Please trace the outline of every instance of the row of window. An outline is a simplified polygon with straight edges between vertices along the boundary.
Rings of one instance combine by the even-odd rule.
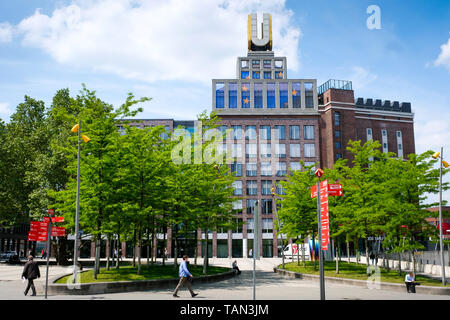
[[[261,75],[261,71],[252,71],[250,74],[250,71],[241,71],[241,75],[240,78],[243,79],[262,79]],[[263,79],[272,79],[272,71],[262,71]],[[283,79],[283,71],[276,71],[274,74],[274,79]],[[251,75],[252,77],[249,76]]]
[[[259,212],[263,214],[273,214],[273,207],[274,201],[271,197],[266,199],[260,199]],[[246,214],[251,215],[255,214],[256,206],[256,199],[246,199],[246,206],[245,210]],[[243,199],[238,199],[233,204],[233,213],[238,214],[242,214],[244,210],[243,207]],[[270,190],[272,186],[272,180],[267,182],[270,183],[270,187],[268,187],[269,193],[266,195],[270,195]],[[282,188],[277,184],[277,193],[283,191],[280,191],[279,187]],[[277,202],[278,209],[281,205]],[[284,192],[279,194],[285,194]]]
[[[228,108],[238,108],[238,86],[237,82],[228,82]],[[250,83],[242,83],[239,88],[241,95],[241,108],[250,108],[251,102]],[[254,108],[263,108],[263,83],[256,82],[258,83],[254,83],[253,94],[253,102]],[[274,82],[268,82],[266,92],[267,108],[276,108],[276,93],[275,95],[276,85]],[[216,108],[225,108],[225,83],[221,82],[216,82]],[[279,104],[280,108],[288,108],[288,82],[279,82]],[[301,108],[301,82],[292,82],[292,100],[293,108]],[[313,83],[309,82],[304,82],[305,96],[305,108],[314,108],[313,89]]]
[[[273,219],[271,218],[263,218],[262,220],[261,218],[262,224],[260,228],[263,234],[264,233],[273,233]],[[245,225],[246,227],[247,233],[253,233],[255,228],[254,219],[252,218],[247,218],[246,221]],[[243,233],[243,225],[242,223],[243,219],[241,218],[236,218],[235,220],[238,225],[237,229],[232,230],[232,233]],[[217,231],[219,232],[217,233],[226,233],[226,230],[222,229]],[[265,241],[266,239],[262,240]]]
[[[396,131],[397,145],[397,154],[399,157],[403,157],[402,131]],[[388,153],[388,146],[387,129],[383,129],[381,130],[382,142],[382,148],[384,153]],[[367,127],[366,132],[367,140],[372,140],[373,138],[372,129]]]
[[[257,158],[258,153],[257,148],[258,145],[255,143],[249,143],[245,145],[245,158]],[[271,145],[270,143],[268,144],[259,144],[260,148],[259,153],[261,158],[272,158]],[[305,143],[303,150],[303,156],[307,158],[315,157],[315,144],[311,143]],[[231,144],[231,158],[242,158],[242,144]],[[275,158],[286,158],[286,144],[275,144]],[[300,144],[289,144],[290,152],[290,158],[301,157],[301,151]],[[225,154],[227,147],[226,143],[219,146],[217,152],[220,154]]]
[[[251,60],[252,68],[254,69],[258,69],[261,67],[261,63],[260,59],[253,59]],[[274,59],[274,67],[278,69],[284,68],[283,67],[283,60]],[[265,68],[272,68],[272,60],[263,60],[262,66]],[[249,68],[249,60],[243,59],[239,62],[241,62],[241,68]]]
[[[256,162],[247,162],[245,168],[245,176],[250,177],[254,177],[258,176],[257,171],[257,166]],[[273,176],[273,172],[271,162],[261,162],[260,171],[260,176]],[[244,172],[242,163],[231,163],[231,171],[235,176],[239,177],[243,176],[243,172]],[[277,176],[284,176],[286,173],[286,162],[279,162],[279,164],[274,168],[276,168],[275,172]],[[301,166],[299,162],[289,162],[289,170],[292,172],[299,170],[301,170]],[[311,166],[316,162],[304,162],[306,166]]]
[[[259,128],[259,140],[271,140],[271,136],[272,130],[270,125],[261,125]],[[246,140],[257,140],[257,129],[255,125],[247,125],[245,128],[245,136]],[[274,131],[274,137],[279,140],[283,140],[286,139],[285,125],[275,125],[273,129]],[[314,125],[303,125],[303,140],[314,140]],[[300,140],[300,125],[289,125],[289,138],[292,140]],[[243,130],[241,125],[231,125],[233,139],[238,140],[242,139],[243,134]],[[218,128],[224,134],[228,127],[224,125]]]

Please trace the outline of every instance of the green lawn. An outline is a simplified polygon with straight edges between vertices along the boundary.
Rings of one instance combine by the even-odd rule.
[[[339,262],[339,274],[336,274],[336,261],[325,261],[324,268],[325,276],[361,280],[367,280],[366,268],[365,264],[348,263],[343,261]],[[317,269],[315,272],[313,261],[306,261],[306,268],[303,267],[302,261],[300,261],[300,266],[297,266],[297,262],[290,262],[285,264],[285,270],[308,274],[312,274],[319,275],[319,264],[317,261]],[[385,268],[380,268],[381,276],[381,282],[399,283],[404,284],[404,281],[406,273],[404,271],[400,277],[398,271],[392,269],[388,272]],[[422,285],[433,286],[442,286],[441,280],[435,280],[421,276],[416,276],[416,281]],[[445,286],[450,287],[450,283]],[[279,267],[281,270],[281,265]]]
[[[152,279],[165,279],[178,278],[178,266],[175,272],[173,264],[164,266],[160,265],[153,265],[148,268],[144,264],[141,269],[141,275],[137,275],[137,267],[127,266],[118,269],[112,268],[108,271],[104,268],[101,268],[96,280],[93,277],[93,270],[86,271],[81,273],[81,283],[105,282],[126,281],[151,280]],[[222,273],[230,270],[229,268],[210,266],[207,269],[207,275]],[[203,267],[201,266],[189,265],[188,269],[192,273],[194,277],[203,275]],[[67,278],[73,276],[67,276],[60,279],[55,283],[67,283]]]

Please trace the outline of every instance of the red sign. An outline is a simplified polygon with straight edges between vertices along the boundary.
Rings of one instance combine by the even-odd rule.
[[[51,236],[64,237],[65,235],[65,228],[63,227],[53,227],[51,231]]]
[[[37,221],[32,221],[30,224],[31,227],[48,227],[48,223],[44,221],[45,222]]]
[[[313,198],[317,197],[317,186],[315,185],[314,184],[311,188],[311,198]]]
[[[343,196],[342,187],[342,185],[340,184],[329,184],[328,187],[328,195],[331,196]]]
[[[322,246],[322,250],[328,250],[327,246],[329,242],[329,222],[328,199],[328,194],[329,186],[326,180],[320,183],[320,192],[321,204],[320,208],[321,220],[321,230]]]
[[[64,222],[64,217],[52,217],[51,220],[53,223],[58,222]],[[48,223],[50,220],[50,218],[49,217],[45,217],[43,218],[44,222]]]
[[[321,168],[319,168],[315,171],[315,175],[319,178],[323,176],[324,172]]]
[[[54,209],[48,209],[48,214],[50,215],[54,215],[55,211]]]

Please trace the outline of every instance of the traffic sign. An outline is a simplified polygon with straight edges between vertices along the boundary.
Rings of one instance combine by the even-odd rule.
[[[58,222],[64,222],[64,217],[52,217],[51,220],[53,223]],[[45,217],[43,218],[44,222],[48,223],[50,220],[50,218],[49,217]]]
[[[315,185],[311,187],[311,198],[313,198],[317,197],[317,186]]]
[[[37,226],[42,227],[48,227],[48,223],[44,221],[45,222],[37,221],[31,221],[30,226],[32,227],[34,226],[39,227]]]
[[[52,227],[51,234],[51,236],[64,237],[65,235],[65,230],[67,230],[63,227]]]
[[[321,168],[319,168],[315,171],[315,175],[319,178],[323,176],[324,172]]]

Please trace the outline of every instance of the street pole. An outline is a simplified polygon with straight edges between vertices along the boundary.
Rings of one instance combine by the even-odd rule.
[[[253,300],[256,300],[256,257],[257,251],[259,246],[258,246],[257,242],[259,242],[259,223],[257,222],[259,217],[258,212],[258,201],[257,199],[255,204],[254,225],[254,229],[253,250]]]
[[[79,205],[80,183],[80,147],[81,143],[80,139],[81,135],[81,120],[79,120],[78,135],[78,144],[77,175],[77,184],[76,207],[76,211],[75,232],[74,255],[73,278],[73,283],[76,283],[77,275],[78,254],[78,250],[79,224]]]
[[[322,244],[321,223],[321,210],[320,189],[320,180],[318,177],[317,186],[317,207],[318,227],[318,231],[319,253],[319,261],[320,283],[320,298],[321,300],[325,300],[325,295],[324,274],[324,264],[323,259]],[[315,244],[313,244],[313,247],[315,247]]]
[[[50,248],[51,230],[51,223],[52,223],[51,219],[52,219],[50,215],[49,217],[48,227],[47,244],[47,253],[46,272],[46,276],[45,295],[45,299],[47,299],[48,283],[49,266]]]
[[[443,158],[443,147],[441,147],[440,162],[440,190],[439,211],[439,223],[440,243],[441,264],[442,270],[442,284],[444,287],[446,283],[445,274],[445,264],[444,260],[443,239],[443,229],[442,208],[442,170],[443,162],[442,164]]]

